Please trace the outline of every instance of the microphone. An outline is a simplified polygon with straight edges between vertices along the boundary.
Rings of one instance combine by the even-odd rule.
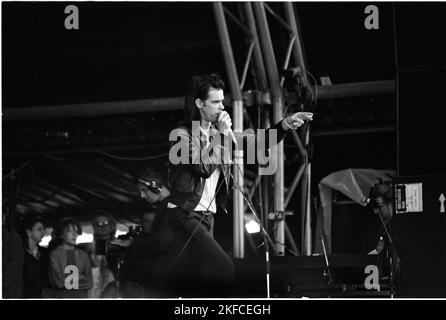
[[[237,147],[238,145],[238,144],[234,134],[232,130],[232,128],[230,128],[226,131],[229,133],[227,134],[231,136],[232,140]]]
[[[238,146],[237,140],[233,132],[231,127],[228,127],[228,128],[224,130],[223,134],[225,135],[229,135],[231,138],[236,147]],[[218,118],[220,118],[220,115],[225,112],[226,114],[226,111],[222,111],[222,113],[221,111]],[[218,124],[218,119],[217,121],[217,126]]]

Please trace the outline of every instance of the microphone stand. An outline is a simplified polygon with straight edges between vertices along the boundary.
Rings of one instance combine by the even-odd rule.
[[[390,259],[390,285],[391,297],[393,297],[394,291],[394,261],[393,257],[395,253],[396,259],[398,259],[398,255],[395,247],[393,243],[392,238],[384,220],[382,216],[378,212],[378,216],[385,232],[385,233],[390,245],[391,254]]]
[[[321,240],[323,249],[326,267],[324,274],[325,278],[328,274],[328,296],[330,299],[330,295],[332,288],[333,284],[333,280],[329,263],[328,256],[326,251],[325,242],[323,236],[324,235],[320,235]]]
[[[277,252],[274,246],[274,244],[257,215],[254,209],[251,205],[250,201],[247,200],[245,196],[241,190],[239,190],[243,195],[247,201],[248,205],[256,220],[260,227],[261,233],[263,239],[263,243],[265,247],[265,256],[266,276],[267,294],[267,298],[270,298],[270,263],[269,256],[270,250],[270,244],[273,249],[275,255],[277,255]]]
[[[265,258],[266,274],[267,298],[270,298],[270,261],[269,257],[270,253],[270,244],[273,249],[275,255],[277,255],[277,252],[274,246],[274,244],[264,227],[263,224],[256,213],[250,201],[246,196],[244,192],[237,183],[238,189],[246,201],[249,208],[254,216],[256,221],[260,227],[260,231],[263,239],[263,243],[265,247]],[[238,144],[231,130],[230,133],[231,138],[234,142],[236,151],[238,151]],[[238,163],[235,163],[236,168],[241,171],[239,167],[238,168]],[[234,180],[234,176],[230,173],[230,174]]]

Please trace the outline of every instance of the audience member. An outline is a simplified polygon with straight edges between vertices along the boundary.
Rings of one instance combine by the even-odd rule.
[[[145,236],[149,235],[152,231],[153,224],[156,217],[156,212],[154,211],[144,211],[141,216],[142,232],[143,236]]]
[[[24,287],[24,298],[41,298],[44,289],[50,287],[48,275],[49,259],[47,249],[40,246],[39,245],[44,235],[44,226],[39,216],[29,213],[22,223],[21,233],[24,249],[24,267],[23,271]]]
[[[3,298],[23,298],[23,275],[24,257],[22,241],[12,227],[11,222],[12,217],[9,216],[8,207],[8,203],[3,201],[2,212],[2,294]]]
[[[58,222],[55,228],[54,235],[49,247],[50,251],[49,257],[50,259],[49,276],[50,282],[55,291],[55,298],[88,298],[88,292],[92,287],[92,270],[89,256],[84,250],[77,247],[76,242],[77,238],[82,232],[81,224],[72,218],[64,218]]]
[[[183,249],[183,242],[181,238],[175,234],[168,224],[168,217],[165,213],[170,192],[162,175],[156,170],[149,168],[138,180],[137,184],[141,197],[152,206],[156,206],[158,208],[152,225],[149,233],[145,236],[133,239],[130,246],[127,251],[126,258],[122,270],[125,280],[135,282],[144,287],[145,291],[146,297],[161,297],[186,296],[194,288],[187,285],[193,280],[188,260],[189,256],[187,248],[180,254]]]
[[[116,225],[116,221],[109,213],[103,210],[98,210],[93,220],[94,240],[90,247],[92,248],[89,253],[92,264],[93,286],[89,294],[89,298],[101,298],[103,292],[107,286],[115,281],[115,277],[114,273],[116,272],[119,257],[111,243],[115,239]]]

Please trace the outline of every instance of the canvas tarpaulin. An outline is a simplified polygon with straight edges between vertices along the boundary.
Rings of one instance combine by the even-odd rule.
[[[379,177],[384,181],[388,181],[395,177],[395,170],[354,169],[348,169],[335,172],[322,179],[319,185],[319,189],[321,205],[317,215],[316,236],[315,240],[314,253],[323,253],[323,249],[321,240],[321,236],[323,237],[327,252],[332,253],[331,240],[332,212],[332,191],[336,190],[340,192],[362,206],[366,206],[366,201],[372,186],[379,181]]]

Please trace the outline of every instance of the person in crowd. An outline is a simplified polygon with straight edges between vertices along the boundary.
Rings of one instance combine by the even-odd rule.
[[[24,287],[24,298],[41,298],[42,296],[43,290],[50,287],[48,275],[49,261],[48,250],[39,245],[44,235],[44,226],[40,217],[33,213],[29,213],[22,223],[21,232],[22,242],[23,240],[25,262],[23,271]]]
[[[394,201],[393,184],[389,181],[383,181],[381,180],[372,186],[368,198],[369,204],[377,217],[378,223],[374,228],[370,228],[368,234],[366,243],[369,254],[377,254],[378,258],[377,263],[379,270],[380,277],[383,282],[391,283],[399,293],[405,290],[404,287],[405,285],[403,275],[401,271],[402,259],[404,260],[405,256],[400,242],[398,229],[394,228]]]
[[[53,237],[49,245],[50,252],[49,255],[49,279],[54,291],[54,298],[88,298],[88,292],[92,287],[92,269],[89,256],[87,252],[77,246],[76,242],[79,235],[82,234],[82,228],[78,221],[72,218],[63,218],[56,224]]]
[[[15,298],[13,299],[23,298],[23,278],[24,256],[24,252],[22,242],[19,236],[15,231],[12,225],[13,218],[9,211],[9,203],[3,200],[2,205],[2,295],[4,299]]]
[[[145,236],[149,235],[152,231],[153,224],[156,217],[156,212],[154,211],[144,211],[141,215],[142,232],[143,236]]]
[[[393,195],[392,184],[389,182],[385,182],[380,180],[380,181],[371,187],[368,199],[368,203],[376,217],[374,227],[369,228],[363,248],[363,252],[366,251],[371,254],[377,254],[381,253],[385,245],[389,241],[386,229],[390,234],[392,227],[391,223],[394,215],[393,204]]]
[[[111,214],[104,210],[100,209],[95,212],[95,214],[93,219],[94,241],[101,240],[107,240],[109,241],[115,238],[115,235],[117,226],[115,218]]]
[[[115,238],[116,228],[116,221],[113,216],[104,210],[101,209],[96,211],[93,221],[94,242],[88,245],[88,252],[89,252],[92,265],[93,286],[89,293],[90,298],[100,298],[105,289],[108,285],[116,280],[115,275],[120,258],[116,249],[112,244],[112,242]]]
[[[125,259],[127,248],[131,242],[126,239],[116,239],[117,222],[114,217],[109,213],[104,210],[98,210],[93,220],[94,238],[92,246],[95,250],[90,250],[90,257],[92,261],[93,269],[93,287],[90,293],[90,298],[140,298],[144,297],[143,292],[143,288],[137,284],[121,278],[121,265]]]
[[[213,236],[214,218],[218,207],[225,211],[231,179],[231,158],[227,158],[229,151],[226,142],[234,139],[231,129],[232,121],[223,104],[225,84],[217,74],[206,74],[192,77],[189,83],[184,105],[185,119],[180,127],[176,129],[177,139],[172,142],[171,152],[174,147],[181,152],[187,149],[187,154],[180,154],[180,160],[171,158],[173,152],[169,154],[168,171],[168,186],[170,190],[170,196],[167,205],[167,214],[170,226],[182,239],[189,252],[195,270],[199,270],[198,275],[202,284],[207,288],[213,288],[213,292],[203,288],[202,295],[223,295],[230,290],[233,283],[234,267],[232,260],[215,240]],[[282,140],[287,132],[298,128],[307,120],[312,121],[312,113],[306,112],[298,112],[286,117],[267,130],[265,137],[269,137],[269,132],[276,133],[276,141],[263,140],[265,151]],[[244,149],[245,163],[251,152],[258,164],[258,150],[254,150]],[[263,137],[255,135],[256,141]],[[241,145],[248,148],[248,142]]]
[[[122,267],[122,273],[127,282],[136,283],[143,287],[145,297],[168,297],[189,296],[193,288],[188,283],[191,278],[192,273],[189,267],[187,250],[180,258],[177,253],[182,249],[183,243],[182,239],[169,227],[168,218],[166,214],[167,204],[170,192],[166,185],[164,177],[155,168],[149,168],[138,178],[136,183],[142,199],[146,201],[152,208],[156,206],[156,214],[150,214],[149,224],[144,222],[145,212],[143,216],[143,225],[150,224],[150,231],[137,238],[121,241],[122,246],[126,241],[128,248],[125,261]],[[149,228],[145,227],[146,233]]]

